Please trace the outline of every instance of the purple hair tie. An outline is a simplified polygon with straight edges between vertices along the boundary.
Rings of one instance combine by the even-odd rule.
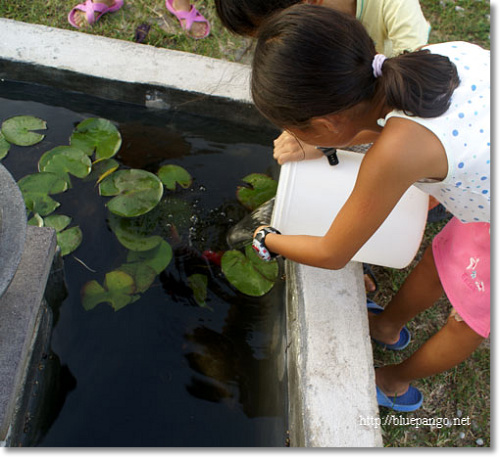
[[[372,64],[373,74],[375,78],[382,76],[382,66],[387,57],[385,55],[381,54],[376,54],[373,59]]]

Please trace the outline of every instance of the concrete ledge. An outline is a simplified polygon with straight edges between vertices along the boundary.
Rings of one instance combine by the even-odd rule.
[[[77,32],[30,24],[0,18],[0,78],[44,84],[66,90],[73,90],[108,99],[128,102],[155,108],[165,108],[247,124],[254,127],[271,127],[252,104],[249,87],[250,73],[249,66],[212,58]]]
[[[288,349],[287,353],[290,403],[289,419],[291,445],[302,447],[367,447],[382,446],[381,431],[373,426],[360,425],[360,418],[378,418],[379,412],[376,400],[372,348],[369,336],[365,294],[362,276],[362,264],[355,262],[349,263],[344,269],[337,271],[327,270],[286,262],[288,288],[287,309]]]
[[[8,440],[9,429],[15,420],[19,405],[22,400],[26,379],[44,311],[42,303],[45,289],[56,247],[56,241],[55,230],[48,228],[28,227],[25,246],[19,267],[9,287],[0,301],[0,443]]]
[[[26,234],[26,212],[23,197],[13,177],[4,166],[0,163],[0,270],[0,299],[6,290],[14,276],[20,261],[24,246]]]
[[[185,92],[196,92],[251,103],[248,81],[250,73],[249,66],[192,54],[160,48],[78,32],[24,23],[7,19],[0,19],[0,56],[12,60],[86,74],[109,80],[118,80],[131,83],[142,83],[160,86],[168,86]]]

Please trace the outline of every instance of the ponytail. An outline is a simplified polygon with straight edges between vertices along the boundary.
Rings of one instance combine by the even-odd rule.
[[[291,7],[266,20],[259,29],[259,37],[253,59],[251,89],[255,105],[270,121],[281,127],[306,127],[311,118],[341,112],[365,101],[370,101],[379,93],[385,94],[387,104],[392,108],[401,110],[410,115],[425,117],[435,117],[444,113],[449,107],[451,96],[459,83],[456,67],[445,56],[435,55],[425,50],[386,59],[381,66],[382,75],[374,77],[372,65],[376,53],[373,42],[360,22],[351,16],[323,6],[300,4]]]
[[[391,59],[386,59],[382,67],[382,75],[379,80],[388,105],[404,112],[408,115],[413,115],[425,118],[438,117],[449,109],[452,94],[459,84],[459,79],[456,67],[447,57],[436,54],[432,54],[427,49],[412,53],[406,53]]]

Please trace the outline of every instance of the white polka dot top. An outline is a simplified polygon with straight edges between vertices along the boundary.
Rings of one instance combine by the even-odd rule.
[[[460,80],[460,84],[453,94],[450,107],[443,115],[433,118],[424,118],[407,116],[402,111],[393,110],[379,123],[383,126],[390,117],[403,117],[423,125],[435,134],[443,144],[448,160],[448,176],[441,182],[420,182],[415,185],[438,200],[455,216],[463,222],[490,222],[490,52],[470,43],[460,42],[450,42],[441,44],[425,46],[433,53],[447,56],[457,67]]]

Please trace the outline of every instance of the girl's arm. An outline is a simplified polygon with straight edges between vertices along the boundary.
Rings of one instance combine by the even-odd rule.
[[[385,220],[407,189],[415,182],[424,177],[445,178],[447,170],[447,163],[445,154],[440,142],[432,133],[420,125],[405,119],[391,118],[377,141],[364,158],[352,193],[336,217],[327,233],[322,237],[295,235],[291,236],[272,234],[267,235],[265,242],[268,249],[289,259],[300,263],[328,269],[339,269],[345,266]]]
[[[384,7],[384,22],[387,29],[388,39],[392,42],[393,48],[393,55],[398,55],[406,51],[413,51],[427,43],[431,29],[429,22],[424,17],[420,4],[418,0],[386,0]]]

